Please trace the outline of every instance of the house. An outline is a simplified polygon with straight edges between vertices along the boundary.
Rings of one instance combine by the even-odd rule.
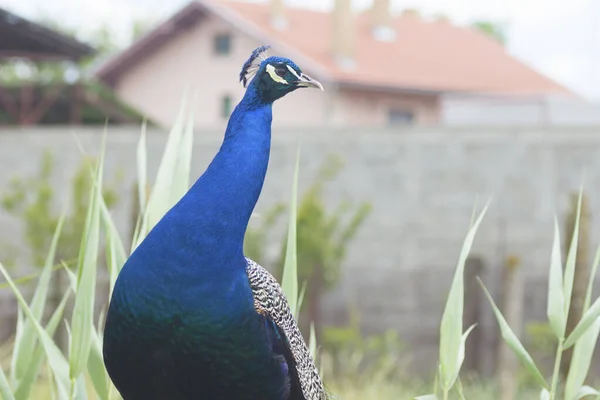
[[[107,118],[114,122],[130,123],[143,120],[136,112],[119,103],[117,99],[105,88],[85,80],[80,66],[82,62],[96,53],[95,49],[69,36],[21,17],[7,10],[0,8],[0,126],[16,125],[79,124],[104,124]],[[32,72],[29,74],[17,74],[23,70]],[[26,68],[33,65],[38,68]]]
[[[273,46],[269,54],[291,57],[306,73],[324,84],[325,93],[305,90],[283,99],[275,105],[277,112],[273,124],[290,127],[420,125],[440,123],[442,96],[454,93],[505,96],[572,95],[567,89],[510,56],[498,42],[474,30],[455,26],[444,20],[426,21],[414,13],[406,12],[398,16],[390,15],[390,0],[375,0],[370,11],[356,15],[351,8],[351,0],[337,0],[331,13],[285,7],[282,0],[270,0],[269,4],[220,0],[201,0],[192,2],[104,65],[96,73],[96,77],[113,88],[120,98],[160,124],[168,126],[173,122],[186,87],[197,94],[196,126],[215,127],[225,124],[233,106],[242,98],[244,89],[237,79],[241,66],[255,47],[265,44]]]

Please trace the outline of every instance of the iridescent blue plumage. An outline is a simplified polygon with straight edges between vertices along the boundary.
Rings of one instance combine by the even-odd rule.
[[[231,115],[221,148],[205,172],[185,195],[158,223],[127,261],[117,280],[109,308],[104,335],[104,360],[111,378],[125,400],[201,400],[205,399],[322,400],[326,398],[320,379],[279,287],[274,279],[261,267],[244,257],[242,249],[247,224],[261,191],[269,160],[273,101],[301,87],[323,87],[308,77],[290,60],[276,57],[262,58],[263,49],[255,51],[242,70],[242,80],[251,79],[244,97]]]

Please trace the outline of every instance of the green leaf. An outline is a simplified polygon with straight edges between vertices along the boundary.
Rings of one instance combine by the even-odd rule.
[[[576,216],[572,238],[569,249],[565,266],[564,279],[564,296],[565,306],[564,310],[565,320],[567,319],[569,313],[574,279],[577,249],[579,234],[579,228],[581,209],[583,188],[581,186],[578,199]]]
[[[592,270],[590,274],[588,286],[583,309],[584,313],[590,307],[593,290],[595,279],[600,261],[600,246],[597,246],[596,252],[593,263]]]
[[[446,391],[450,390],[458,376],[464,357],[464,347],[462,358],[460,354],[463,337],[463,331],[464,285],[464,266],[474,240],[477,231],[489,206],[490,202],[489,200],[475,222],[470,228],[464,241],[442,318],[440,329],[440,378],[443,389]]]
[[[567,349],[574,345],[578,340],[596,321],[600,316],[600,298],[598,298],[589,309],[585,312],[583,316],[579,322],[568,337],[564,344],[564,349]]]
[[[492,307],[501,331],[501,335],[505,342],[513,351],[517,357],[537,381],[543,389],[548,389],[548,385],[546,381],[529,354],[523,346],[506,321],[497,307],[488,291],[481,280],[477,278],[485,293]]]
[[[574,398],[574,400],[579,400],[587,396],[600,396],[600,392],[593,388],[588,386],[584,386],[579,389],[579,390]]]
[[[48,291],[58,243],[65,218],[63,213],[58,222],[50,246],[49,251],[30,305],[31,311],[37,320],[41,320],[45,309]],[[16,337],[14,345],[14,354],[15,360],[14,369],[15,367],[14,375],[17,380],[21,379],[27,369],[36,343],[37,337],[31,321],[26,319],[23,326],[22,333]]]
[[[0,398],[6,400],[15,400],[14,396],[12,394],[8,381],[4,372],[1,367],[0,370]]]
[[[297,193],[299,169],[300,149],[298,146],[296,161],[293,183],[292,184],[292,196],[290,206],[290,212],[285,259],[282,277],[281,287],[287,298],[288,303],[292,312],[296,315],[298,311],[298,284],[297,261],[297,241],[296,237],[297,209]]]
[[[548,283],[549,287],[548,293],[547,314],[549,321],[551,327],[558,339],[563,339],[565,332],[566,324],[565,303],[563,285],[561,250],[560,249],[560,234],[557,220],[555,216],[554,225],[554,237],[551,256],[549,279]]]
[[[477,324],[473,324],[465,331],[461,337],[461,340],[459,348],[457,364],[459,369],[460,369],[464,360],[465,355],[466,343],[467,338],[471,331],[475,328]]]
[[[568,376],[565,385],[565,399],[571,399],[578,398],[577,394],[587,377],[594,353],[594,349],[600,332],[600,318],[592,326],[577,342],[574,348]]]
[[[96,282],[97,263],[99,248],[101,203],[104,159],[104,144],[101,150],[91,191],[87,215],[81,243],[78,265],[77,282],[71,325],[72,331],[69,356],[70,377],[73,383],[84,370],[90,351],[94,326],[93,320]]]
[[[32,322],[41,344],[46,354],[50,366],[53,372],[61,399],[67,397],[69,384],[69,367],[67,362],[60,350],[32,313],[30,308],[17,287],[2,264],[0,262],[0,271],[11,288],[17,299],[20,306],[25,314]]]
[[[592,325],[575,343],[569,369],[569,373],[565,385],[565,399],[574,399],[578,390],[583,386],[584,382],[587,377],[600,331],[600,317]],[[600,246],[598,246],[594,260],[592,270],[590,276],[586,298],[584,302],[583,313],[585,314],[589,309],[594,282],[600,260]]]

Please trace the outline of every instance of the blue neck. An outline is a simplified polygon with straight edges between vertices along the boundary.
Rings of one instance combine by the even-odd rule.
[[[270,151],[272,112],[272,103],[262,103],[254,84],[249,86],[243,99],[237,106],[230,117],[223,142],[217,154],[205,172],[195,183],[177,207],[193,227],[193,237],[189,238],[203,259],[228,263],[233,259],[241,259],[243,255],[243,240],[249,220],[261,192],[267,169]]]

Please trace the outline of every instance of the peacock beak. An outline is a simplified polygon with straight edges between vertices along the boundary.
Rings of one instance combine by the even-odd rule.
[[[314,79],[313,79],[305,74],[300,74],[300,78],[297,82],[297,86],[299,87],[303,87],[316,88],[322,90],[320,91],[325,91],[321,83]]]

